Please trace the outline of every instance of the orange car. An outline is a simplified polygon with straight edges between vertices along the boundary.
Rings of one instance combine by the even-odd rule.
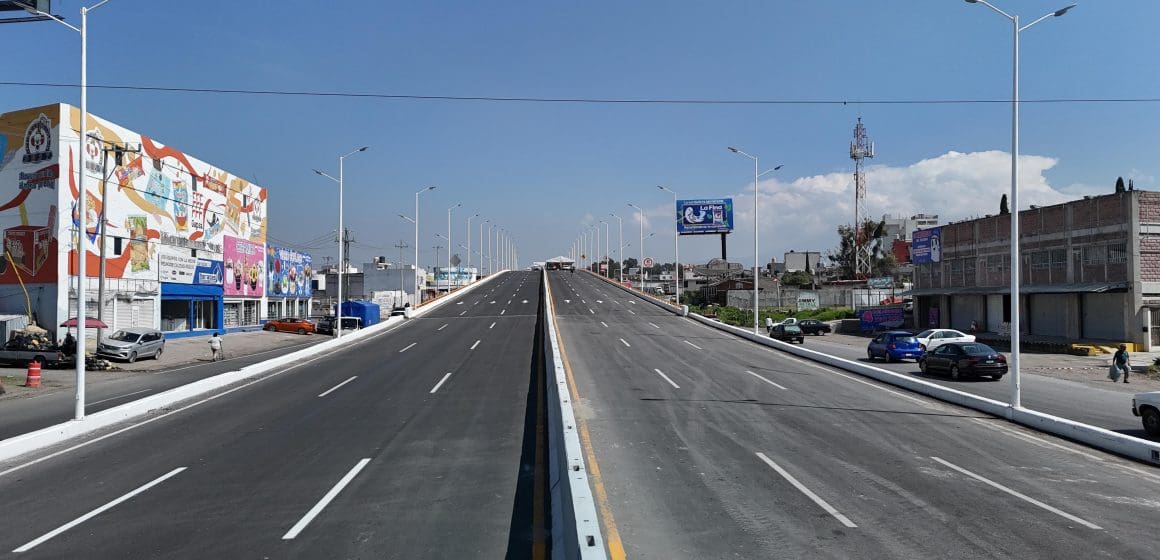
[[[308,320],[297,318],[285,318],[270,320],[266,323],[265,330],[269,331],[292,332],[300,334],[311,334],[315,332],[315,325]]]

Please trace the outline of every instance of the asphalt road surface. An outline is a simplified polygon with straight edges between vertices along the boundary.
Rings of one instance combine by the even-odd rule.
[[[1131,414],[1131,394],[1113,390],[1099,388],[1072,381],[1024,372],[1022,376],[1022,405],[1027,408],[1104,428],[1135,437],[1150,439],[1144,431],[1139,419]],[[930,382],[1003,402],[1010,402],[1011,388],[1009,375],[997,382],[986,379],[965,378],[959,381],[952,381],[947,376],[938,374],[924,374],[914,360],[891,363],[878,359],[872,361],[867,358],[865,347],[857,348],[826,340],[824,336],[807,336],[804,344],[807,348],[846,359],[859,361],[892,371],[918,377]]]
[[[530,407],[540,275],[510,272],[430,313],[332,354],[304,362],[190,407],[179,407],[135,424],[127,431],[39,461],[0,465],[0,493],[5,529],[0,532],[0,556],[46,558],[523,558],[543,551],[543,503],[543,481],[534,462],[543,452],[541,405]]]
[[[585,273],[550,272],[551,290],[567,366],[575,385],[579,426],[610,557],[647,558],[1156,558],[1160,549],[1160,474],[1151,468],[1014,426],[1002,420],[948,405],[785,354],[676,316]]]

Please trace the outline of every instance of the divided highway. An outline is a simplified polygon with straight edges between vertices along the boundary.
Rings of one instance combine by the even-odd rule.
[[[535,348],[540,275],[510,272],[428,314],[338,351],[310,360],[204,400],[136,421],[125,432],[35,460],[0,465],[0,492],[5,528],[0,534],[0,554],[34,558],[466,558],[535,557],[544,551],[544,481],[536,464],[544,455],[542,408],[535,397]]]
[[[588,468],[611,558],[680,558],[1155,558],[1160,547],[1156,524],[1160,516],[1160,476],[1146,467],[1012,425],[1005,421],[949,405],[781,353],[676,316],[586,273],[549,272],[551,295],[568,371],[573,381],[582,441],[586,442]]]

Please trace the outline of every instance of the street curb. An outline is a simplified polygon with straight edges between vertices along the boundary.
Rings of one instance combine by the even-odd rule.
[[[746,330],[719,322],[690,312],[687,317],[703,324],[812,361],[822,363],[947,402],[1010,420],[1015,423],[1153,465],[1160,465],[1160,443],[1133,437],[1102,428],[1025,408],[1014,408],[1005,403],[938,385],[865,364],[832,356],[758,335]],[[680,316],[680,311],[674,306],[648,298],[644,299]],[[637,296],[641,294],[614,282],[609,282]],[[1125,411],[1130,406],[1125,402]]]
[[[220,389],[243,380],[258,376],[280,367],[304,361],[310,358],[341,349],[344,345],[377,335],[406,320],[401,317],[394,317],[367,328],[281,356],[244,367],[238,370],[223,373],[88,415],[81,421],[72,420],[0,441],[0,461],[6,461],[34,451],[55,445],[72,438],[94,432],[126,420],[147,414],[154,410]],[[459,290],[455,294],[463,295],[493,279],[502,276],[500,272]],[[416,315],[421,316],[447,303],[453,298],[443,298],[438,302],[434,302],[416,311]]]

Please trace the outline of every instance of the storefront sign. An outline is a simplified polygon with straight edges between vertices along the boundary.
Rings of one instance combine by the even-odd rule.
[[[936,227],[927,229],[914,231],[912,235],[911,256],[914,264],[936,263],[941,262],[941,227]]]
[[[220,286],[223,282],[223,265],[220,255],[191,256],[192,250],[183,248],[162,246],[158,251],[159,267],[159,278],[161,282],[200,285],[213,285]]]
[[[860,329],[864,331],[875,331],[890,328],[898,328],[902,326],[904,322],[904,310],[901,308],[883,308],[879,309],[866,309],[860,312]]]
[[[263,269],[266,261],[262,244],[255,243],[248,240],[226,235],[224,239],[224,283],[223,290],[225,296],[238,296],[261,297],[263,293],[265,275]]]
[[[266,249],[269,295],[292,298],[309,298],[312,294],[311,278],[313,273],[311,255],[290,249],[271,246]]]

